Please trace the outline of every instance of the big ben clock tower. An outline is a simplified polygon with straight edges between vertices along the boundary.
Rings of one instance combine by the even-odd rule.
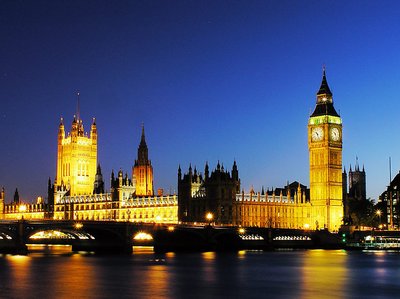
[[[317,100],[315,109],[309,118],[308,127],[308,140],[310,167],[310,201],[312,205],[312,218],[316,229],[326,228],[331,231],[335,231],[339,229],[343,216],[342,187],[342,120],[333,105],[332,94],[327,83],[325,71],[324,68],[321,86],[317,94]]]

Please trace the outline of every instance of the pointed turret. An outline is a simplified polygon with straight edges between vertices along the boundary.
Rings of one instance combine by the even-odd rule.
[[[18,194],[18,189],[16,188],[14,195],[14,202],[15,204],[19,204],[20,203],[19,192]]]
[[[180,165],[179,164],[178,171],[178,180],[180,181],[182,177],[182,174]]]
[[[205,180],[208,180],[209,176],[209,169],[208,162],[206,162],[204,176],[205,176]]]
[[[65,130],[63,117],[61,117],[60,120],[59,128],[58,133],[58,140],[60,144],[62,140],[64,137],[65,139]]]
[[[150,163],[149,159],[148,158],[148,148],[146,143],[145,136],[144,124],[142,124],[142,128],[141,139],[138,149],[138,157],[136,161],[135,160],[135,165],[141,166],[142,165],[149,165]]]
[[[332,93],[328,85],[326,78],[326,71],[324,66],[323,71],[323,75],[321,85],[319,90],[317,94],[318,95],[329,97],[332,97]]]
[[[236,181],[240,180],[239,179],[238,169],[237,166],[236,161],[235,159],[233,164],[232,171],[232,178]]]
[[[93,193],[96,194],[103,194],[104,192],[104,183],[100,164],[98,164],[96,174],[95,176],[94,189]]]
[[[110,178],[111,184],[111,186],[110,184],[111,188],[117,187],[116,186],[116,184],[114,172],[112,169],[111,176],[111,180]]]
[[[91,128],[90,135],[91,140],[92,138],[92,143],[93,145],[97,145],[97,130],[96,119],[93,117]]]

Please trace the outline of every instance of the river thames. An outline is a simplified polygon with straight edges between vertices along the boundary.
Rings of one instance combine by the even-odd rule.
[[[245,251],[226,253],[207,252],[203,253],[176,253],[154,254],[151,248],[142,247],[134,248],[133,255],[96,255],[88,253],[71,253],[67,248],[59,247],[51,250],[34,252],[25,256],[11,255],[0,255],[0,298],[193,298],[400,298],[400,252],[324,250],[284,251],[271,252],[255,251]]]

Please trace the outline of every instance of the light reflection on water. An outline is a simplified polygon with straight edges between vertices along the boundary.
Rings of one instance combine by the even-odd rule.
[[[234,253],[178,253],[154,254],[151,247],[134,247],[133,255],[102,255],[66,253],[64,248],[53,247],[42,253],[36,252],[27,256],[0,255],[0,298],[163,298],[330,298],[397,298],[400,291],[400,252],[348,252],[341,250],[318,250],[279,252],[245,251]]]
[[[333,251],[313,250],[307,252],[300,267],[300,285],[299,298],[347,298],[347,293],[346,295],[348,277],[347,258],[347,252],[343,250]]]

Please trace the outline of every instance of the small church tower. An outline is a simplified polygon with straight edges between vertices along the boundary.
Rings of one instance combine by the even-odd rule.
[[[148,149],[145,138],[145,134],[144,125],[142,125],[142,131],[141,140],[138,149],[137,154],[137,158],[132,169],[132,181],[136,187],[136,196],[153,196],[154,192],[153,187],[153,170],[151,162],[148,158]]]

